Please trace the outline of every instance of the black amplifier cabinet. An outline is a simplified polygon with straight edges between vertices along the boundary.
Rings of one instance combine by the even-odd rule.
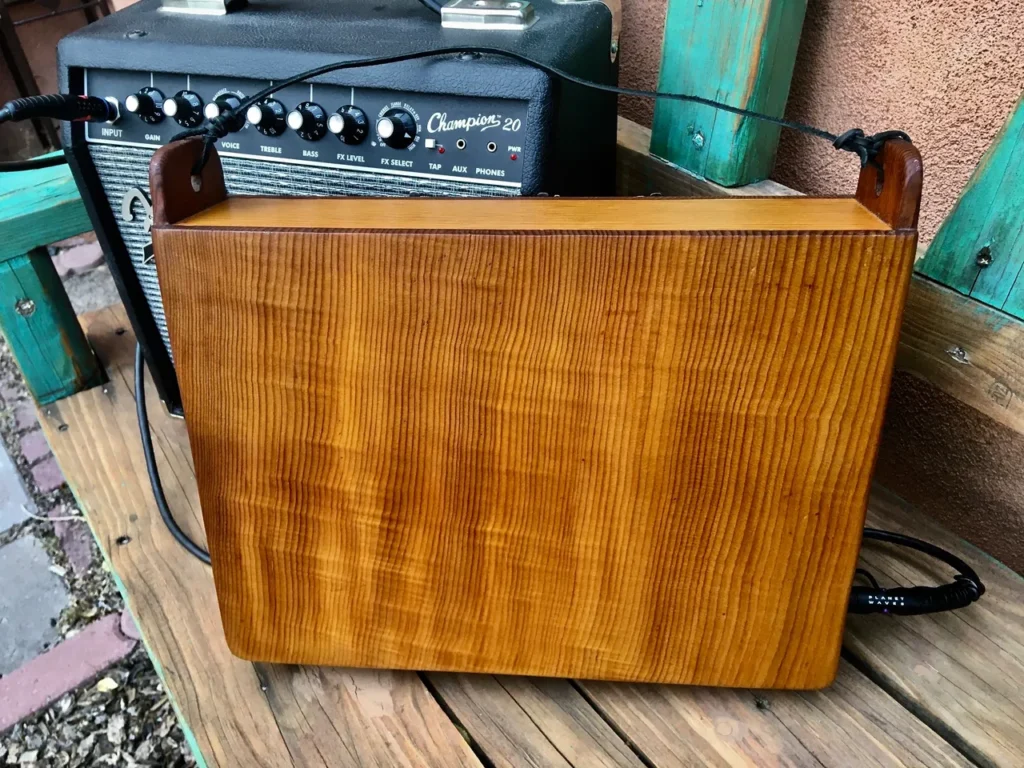
[[[487,46],[517,52],[590,80],[614,85],[617,78],[613,14],[602,1],[532,0],[535,21],[525,30],[443,28],[440,17],[414,0],[252,0],[246,8],[224,15],[194,15],[161,7],[161,0],[144,0],[65,37],[58,47],[62,91],[117,99],[122,116],[114,123],[66,126],[64,140],[72,167],[163,401],[171,411],[180,413],[180,400],[149,237],[148,161],[154,151],[186,126],[200,125],[220,108],[297,73],[331,62],[437,48]],[[554,80],[536,69],[497,57],[467,53],[343,71],[278,90],[245,127],[218,142],[229,193],[238,195],[303,196],[412,196],[604,195],[613,193],[616,110],[615,96]]]

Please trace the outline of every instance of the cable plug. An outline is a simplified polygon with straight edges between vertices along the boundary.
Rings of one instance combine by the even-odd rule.
[[[4,104],[0,111],[0,122],[11,121],[18,121],[36,118],[46,118],[76,122],[103,122],[116,120],[119,116],[117,103],[94,96],[76,96],[68,94],[49,94],[15,99]]]

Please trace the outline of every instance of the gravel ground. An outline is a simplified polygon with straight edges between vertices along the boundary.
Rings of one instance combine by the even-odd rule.
[[[176,720],[174,712],[145,651],[141,646],[119,664],[104,672],[98,681],[66,694],[48,709],[15,726],[0,744],[0,760],[8,765],[71,768],[90,766],[156,766],[172,768],[195,765]]]
[[[46,768],[53,766],[195,766],[170,702],[141,643],[132,654],[91,682],[65,695],[48,709],[0,734],[0,765]],[[0,534],[0,545],[30,534],[46,548],[56,572],[68,586],[69,604],[55,623],[62,639],[105,615],[122,611],[123,601],[96,545],[92,541],[92,562],[83,574],[74,574],[49,521],[31,518]],[[55,509],[63,516],[82,515],[73,496],[65,486],[49,494],[40,494],[33,484],[27,463],[20,453],[11,399],[0,408],[0,436],[8,453],[12,456],[37,506],[36,514],[42,518]],[[0,388],[28,397],[19,370],[6,343],[0,338]]]

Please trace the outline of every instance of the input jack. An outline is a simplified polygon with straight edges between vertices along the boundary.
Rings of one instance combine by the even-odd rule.
[[[457,149],[462,150],[466,149],[466,141],[461,138],[456,141],[456,145]]]

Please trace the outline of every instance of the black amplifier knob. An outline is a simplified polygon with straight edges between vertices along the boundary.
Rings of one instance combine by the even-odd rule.
[[[216,97],[214,101],[207,103],[203,111],[206,118],[212,121],[228,111],[235,110],[241,105],[242,95],[234,93],[225,93]],[[238,130],[244,125],[245,115],[236,115],[232,121],[231,130]]]
[[[395,108],[387,111],[377,122],[377,133],[382,142],[391,148],[402,149],[407,147],[415,140],[416,130],[416,123],[412,115],[406,110]]]
[[[177,123],[183,127],[189,128],[197,126],[203,121],[203,101],[197,93],[187,90],[181,90],[173,97],[166,99],[163,103],[163,112],[168,116],[174,118]]]
[[[275,99],[266,99],[249,108],[246,114],[246,119],[255,126],[260,133],[267,136],[275,137],[281,135],[286,130],[286,109],[282,103]]]
[[[146,123],[153,124],[161,122],[164,118],[162,107],[164,100],[164,95],[158,90],[152,87],[145,87],[125,98],[125,109]]]
[[[302,102],[287,115],[287,125],[292,129],[302,138],[308,141],[317,141],[324,137],[327,131],[327,114],[321,106],[312,102]]]
[[[328,130],[339,138],[343,143],[353,145],[361,143],[367,137],[369,125],[367,116],[364,111],[352,105],[342,107],[328,118]]]

